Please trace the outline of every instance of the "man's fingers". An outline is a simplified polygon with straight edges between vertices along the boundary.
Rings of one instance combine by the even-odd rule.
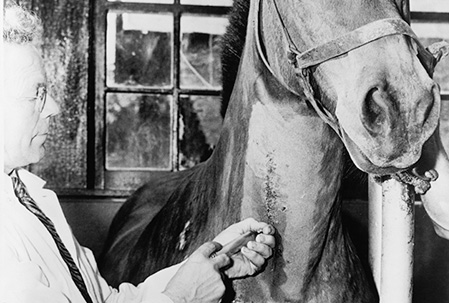
[[[274,234],[275,230],[274,227],[264,222],[261,222],[257,221],[253,218],[247,218],[239,223],[240,226],[242,230],[248,231],[252,231],[261,232],[265,234]]]
[[[255,239],[257,243],[258,242],[264,244],[272,248],[276,247],[275,246],[275,237],[271,235],[262,234],[258,234]]]
[[[256,252],[246,247],[243,247],[241,251],[244,256],[250,261],[251,268],[252,270],[253,271],[248,274],[253,274],[259,270],[263,266],[265,262],[265,258],[263,256]]]
[[[231,259],[225,254],[221,254],[216,256],[215,256],[211,259],[214,265],[217,269],[219,269],[223,268],[227,266],[231,263]]]
[[[212,256],[211,255],[222,248],[222,246],[220,243],[210,241],[212,242],[207,242],[200,246],[197,250],[197,252],[201,253],[203,255],[208,258]]]
[[[270,246],[255,241],[251,241],[247,244],[247,248],[262,256],[263,258],[268,259],[272,254],[272,250]]]
[[[222,268],[229,265],[231,261],[229,257],[225,254],[214,255],[214,254],[222,248],[222,246],[220,243],[211,241],[212,242],[207,242],[202,245],[195,251],[201,254],[205,257],[208,258],[215,268],[218,269]]]
[[[267,224],[267,226],[263,227],[262,232],[265,234],[269,235],[273,235],[275,232],[275,228],[271,225]]]

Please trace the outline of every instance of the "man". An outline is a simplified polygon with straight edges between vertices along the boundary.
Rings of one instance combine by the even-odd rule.
[[[236,278],[255,274],[272,254],[274,228],[267,224],[248,219],[233,225],[221,233],[215,240],[222,243],[208,242],[201,246],[184,262],[161,271],[149,277],[136,287],[127,283],[120,285],[118,290],[109,287],[98,271],[92,252],[88,249],[80,246],[74,237],[65,219],[55,193],[43,188],[45,182],[21,167],[38,162],[45,154],[44,143],[47,137],[50,119],[59,112],[58,104],[47,94],[46,81],[40,55],[32,43],[40,26],[38,19],[18,6],[5,7],[4,20],[3,46],[5,89],[2,100],[4,111],[4,163],[3,190],[0,202],[0,302],[194,302],[218,302],[226,290],[221,275]],[[242,248],[238,254],[230,257],[225,254],[215,254],[224,243],[248,231],[258,231],[259,235]]]

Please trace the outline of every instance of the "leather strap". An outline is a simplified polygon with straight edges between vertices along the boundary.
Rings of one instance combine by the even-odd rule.
[[[310,68],[349,52],[357,48],[372,42],[386,36],[395,35],[405,35],[411,38],[417,46],[419,59],[432,78],[434,69],[438,59],[422,45],[408,23],[401,19],[397,18],[389,18],[377,20],[362,26],[341,36],[305,51],[301,53],[294,43],[283,20],[277,5],[276,0],[272,0],[281,25],[286,39],[288,43],[287,57],[289,62],[295,69],[298,80],[304,89],[303,94],[296,92],[287,85],[283,79],[275,74],[268,61],[264,53],[260,36],[260,9],[262,1],[258,0],[255,20],[255,38],[257,51],[262,62],[269,72],[288,90],[292,93],[300,97],[305,96],[322,120],[332,127],[341,138],[342,134],[336,117],[326,109],[322,103],[314,97],[315,95],[312,85],[310,83],[311,72]]]

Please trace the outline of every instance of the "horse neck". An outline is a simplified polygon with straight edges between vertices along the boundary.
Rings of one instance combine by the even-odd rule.
[[[243,214],[252,212],[245,210],[245,205],[251,205],[258,201],[270,201],[287,199],[291,201],[308,197],[312,198],[317,193],[335,195],[340,185],[342,146],[337,136],[298,95],[292,94],[270,74],[257,53],[255,38],[254,22],[249,20],[247,37],[239,71],[224,122],[222,133],[211,161],[216,168],[213,175],[219,180],[222,195],[221,199],[226,201],[240,199],[244,200]],[[268,216],[271,222],[276,223],[276,215],[269,211]],[[255,10],[253,1],[251,9]],[[304,188],[309,189],[305,193]],[[255,16],[254,12],[249,15]]]
[[[253,35],[248,35],[239,71],[225,120],[221,137],[211,161],[220,169],[215,170],[214,176],[219,179],[218,186],[226,206],[225,214],[232,210],[235,216],[252,217],[268,222],[274,225],[282,239],[278,239],[278,251],[270,264],[273,268],[259,279],[265,280],[267,289],[279,289],[287,295],[279,295],[279,299],[290,297],[297,297],[302,286],[310,282],[323,257],[332,245],[335,238],[329,239],[327,235],[335,229],[340,234],[340,223],[335,208],[341,178],[343,147],[337,135],[297,95],[291,93],[272,76],[261,62],[257,54]],[[252,296],[257,292],[264,293],[264,288],[253,285],[249,288]],[[255,30],[249,26],[248,33]],[[271,293],[263,297],[275,296]],[[289,263],[295,266],[284,266]]]

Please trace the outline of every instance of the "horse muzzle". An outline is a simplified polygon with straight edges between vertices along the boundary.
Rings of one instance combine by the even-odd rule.
[[[422,90],[406,96],[406,103],[402,95],[401,103],[385,91],[378,89],[369,92],[365,101],[360,110],[359,118],[353,117],[352,121],[346,119],[346,123],[342,123],[342,139],[352,159],[358,168],[368,173],[379,174],[389,174],[404,170],[414,165],[420,159],[423,145],[435,131],[438,125],[440,110],[440,98],[438,86],[434,84],[429,90]],[[417,99],[409,100],[414,95]]]

